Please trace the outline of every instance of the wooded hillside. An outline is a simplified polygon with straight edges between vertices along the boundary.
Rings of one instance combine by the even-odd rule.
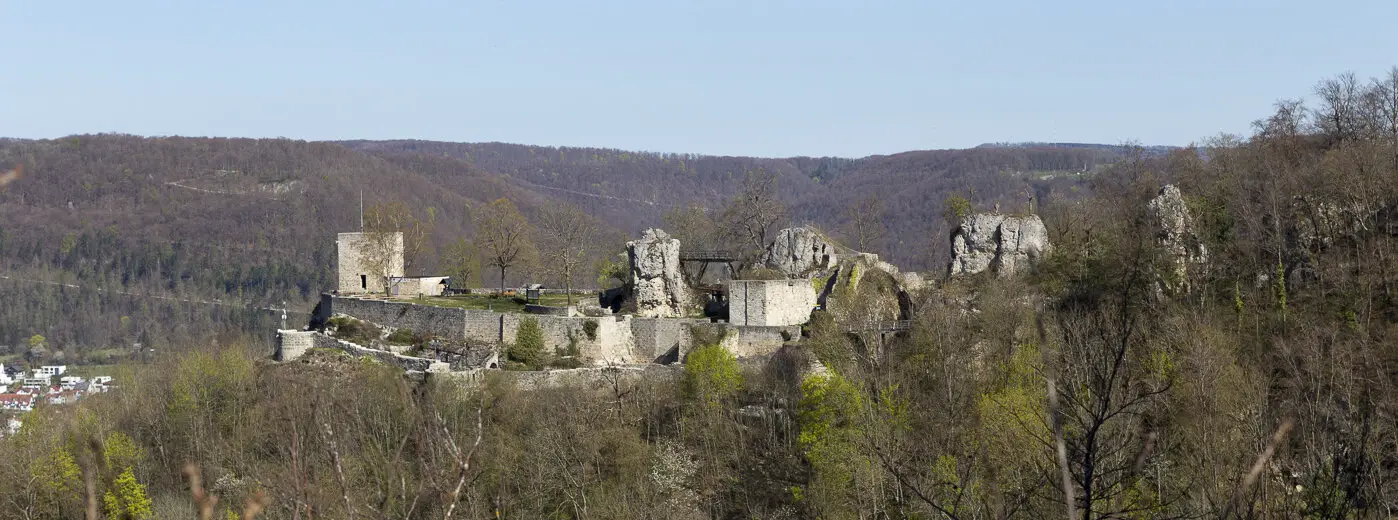
[[[161,316],[206,312],[174,308],[185,303],[140,297],[146,295],[268,308],[288,302],[293,311],[307,312],[316,293],[332,288],[335,232],[357,230],[361,193],[366,204],[400,201],[434,225],[416,272],[435,272],[447,245],[459,238],[473,238],[472,209],[498,198],[510,198],[532,220],[543,207],[572,204],[597,220],[612,248],[645,228],[663,226],[663,214],[692,203],[713,209],[742,190],[747,174],[761,170],[775,175],[778,195],[791,209],[792,220],[839,232],[850,218],[845,208],[876,198],[888,232],[869,248],[910,269],[940,270],[946,259],[946,222],[940,217],[942,200],[958,193],[987,208],[998,202],[1009,208],[1024,204],[1024,191],[1031,188],[1041,199],[1082,184],[1069,173],[1118,160],[1122,150],[1049,147],[929,151],[856,159],[824,158],[767,159],[630,152],[618,150],[406,141],[305,142],[288,140],[78,135],[58,140],[0,140],[0,165],[22,165],[23,177],[0,191],[0,261],[11,278],[0,280],[0,299],[29,302],[0,310],[0,345],[11,345],[8,354],[33,334],[44,334],[52,347],[86,350],[127,347],[139,338],[158,344],[171,334]],[[224,317],[189,322],[193,330],[259,332],[269,325],[265,311],[229,323]],[[117,333],[122,316],[134,331]],[[495,284],[497,276],[485,271],[482,282]],[[1058,179],[1042,179],[1042,172],[1058,172]]]

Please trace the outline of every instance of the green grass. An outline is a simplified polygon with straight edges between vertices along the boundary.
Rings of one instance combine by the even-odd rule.
[[[62,376],[76,376],[88,379],[95,376],[114,376],[118,365],[114,364],[72,365],[70,363]]]
[[[463,295],[459,296],[425,297],[411,300],[412,303],[441,307],[481,310],[489,309],[500,312],[522,312],[524,305],[521,301],[511,297],[504,297],[494,298],[483,295]],[[567,305],[567,296],[559,294],[541,294],[540,305],[562,307]],[[575,304],[590,296],[575,294],[573,300]]]

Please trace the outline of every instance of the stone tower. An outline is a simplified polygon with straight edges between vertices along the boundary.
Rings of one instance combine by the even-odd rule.
[[[393,277],[404,277],[404,244],[402,232],[376,233],[353,232],[351,233],[339,233],[337,239],[337,289],[340,294],[371,293],[381,293],[385,291],[384,276]]]

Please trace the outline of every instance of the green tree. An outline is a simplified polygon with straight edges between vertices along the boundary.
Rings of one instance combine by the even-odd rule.
[[[516,332],[515,343],[509,348],[509,357],[513,360],[527,365],[531,367],[537,367],[541,363],[544,352],[544,341],[543,332],[537,320],[531,316],[521,320]]]
[[[973,207],[970,201],[966,198],[958,194],[954,194],[947,197],[944,202],[943,216],[947,223],[953,227],[958,226],[961,220],[973,211]]]
[[[727,349],[719,345],[706,345],[698,348],[688,354],[685,361],[684,387],[688,395],[707,407],[717,407],[722,401],[732,398],[742,389],[743,382],[738,363],[735,356]]]
[[[133,469],[128,467],[115,479],[111,487],[103,496],[104,510],[107,518],[114,519],[139,520],[150,518],[152,514],[152,504],[146,493],[145,486],[136,480]]]

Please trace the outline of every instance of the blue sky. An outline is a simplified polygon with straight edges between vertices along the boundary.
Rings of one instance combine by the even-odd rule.
[[[6,42],[0,45],[0,137],[48,138],[77,133],[120,132],[147,135],[206,135],[313,139],[400,138],[608,147],[637,150],[763,156],[818,155],[858,156],[918,149],[966,147],[993,141],[1062,141],[1180,145],[1222,132],[1243,133],[1279,98],[1305,96],[1318,80],[1349,69],[1367,78],[1398,64],[1398,1],[1370,1],[955,1],[500,1],[267,1],[213,2],[0,0]]]

